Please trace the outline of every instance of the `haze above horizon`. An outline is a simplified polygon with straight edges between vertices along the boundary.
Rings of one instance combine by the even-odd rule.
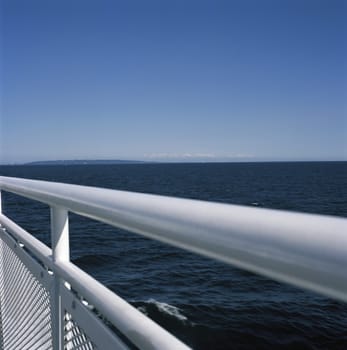
[[[3,0],[2,5],[1,103],[0,134],[0,163],[19,163],[44,160],[71,159],[132,159],[142,161],[260,161],[283,160],[347,160],[347,87],[346,54],[347,12],[344,0],[180,1],[171,2],[155,1],[140,2],[84,1]]]

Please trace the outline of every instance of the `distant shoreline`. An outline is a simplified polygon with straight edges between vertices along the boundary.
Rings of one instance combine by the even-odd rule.
[[[130,160],[85,160],[81,159],[83,160],[65,160],[43,161],[37,161],[25,163],[22,165],[101,165],[106,164],[104,165],[111,164],[140,164],[145,163],[144,161]]]

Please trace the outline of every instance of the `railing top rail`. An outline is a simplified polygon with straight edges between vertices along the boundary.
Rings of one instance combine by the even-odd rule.
[[[90,187],[15,178],[0,177],[0,188],[53,206],[63,207],[72,212],[179,247],[226,262],[232,265],[329,296],[347,302],[347,218],[298,213],[184,199]]]

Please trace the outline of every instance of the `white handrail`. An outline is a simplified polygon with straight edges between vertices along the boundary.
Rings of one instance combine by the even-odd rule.
[[[297,213],[200,201],[74,185],[4,177],[0,177],[0,188],[54,206],[63,207],[70,211],[179,247],[226,262],[232,265],[335,298],[347,302],[347,218]]]
[[[343,218],[305,214],[213,203],[104,189],[37,181],[0,177],[0,188],[46,203],[52,206],[61,206],[73,212],[162,241],[208,256],[224,261],[236,266],[327,295],[347,302],[347,282],[345,269],[347,265],[347,220]]]

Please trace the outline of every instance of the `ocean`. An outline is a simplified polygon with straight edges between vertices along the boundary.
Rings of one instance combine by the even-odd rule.
[[[70,227],[71,260],[109,288],[196,350],[257,349],[347,349],[347,305],[330,299],[258,276],[209,259],[144,238],[135,234],[114,228],[76,215],[70,214]],[[42,166],[0,166],[0,175],[60,182],[227,203],[347,217],[347,162],[275,162],[265,163],[146,164]],[[49,208],[42,204],[8,193],[3,194],[3,212],[49,246]]]

